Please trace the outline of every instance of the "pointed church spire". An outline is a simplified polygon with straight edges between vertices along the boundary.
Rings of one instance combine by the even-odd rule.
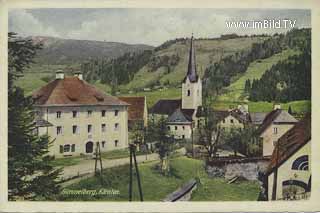
[[[193,42],[193,32],[192,34],[190,45],[189,56],[189,60],[187,74],[186,78],[187,77],[189,78],[190,82],[195,82],[199,79],[198,78],[196,67],[196,63],[195,52]]]

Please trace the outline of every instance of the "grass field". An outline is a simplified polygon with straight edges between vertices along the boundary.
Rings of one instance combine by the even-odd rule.
[[[264,59],[255,60],[255,61],[251,63],[245,73],[239,78],[227,87],[225,89],[226,92],[217,99],[220,101],[245,101],[247,97],[244,97],[244,90],[245,82],[248,78],[252,81],[254,79],[260,79],[265,72],[272,67],[272,66],[280,61],[284,60],[293,55],[298,54],[298,52],[294,50],[290,49],[288,49],[274,55],[271,57]]]
[[[181,98],[181,88],[168,88],[166,89],[161,90],[163,91],[158,90],[147,92],[138,92],[131,94],[122,94],[119,96],[146,96],[148,108],[152,107],[158,100],[163,99],[177,99]]]
[[[171,166],[172,174],[169,176],[162,176],[155,168],[157,162],[139,164],[139,170],[141,178],[143,193],[145,201],[161,201],[169,194],[174,191],[192,178],[200,178],[201,183],[195,191],[193,192],[191,200],[198,201],[224,201],[253,200],[257,200],[259,192],[259,184],[254,181],[246,181],[234,184],[227,184],[225,180],[221,178],[209,178],[205,172],[203,166],[203,161],[191,159],[184,157],[179,157],[171,160]],[[104,170],[103,175],[104,182],[102,184],[99,177],[93,177],[79,181],[80,182],[67,187],[66,189],[81,190],[95,190],[108,189],[119,190],[120,194],[111,196],[101,195],[92,196],[88,195],[64,196],[61,195],[60,200],[79,200],[124,201],[128,201],[129,165]],[[133,200],[137,200],[139,199],[136,179],[134,177],[133,194]]]
[[[251,112],[268,112],[272,111],[273,107],[273,103],[271,102],[262,102],[264,101],[256,102],[240,102],[222,101],[218,101],[213,104],[213,108],[216,110],[227,110],[227,109],[236,107],[241,104],[248,104],[250,113]],[[294,101],[286,103],[281,103],[281,108],[287,111],[290,105],[293,111],[293,112],[297,113],[306,112],[310,112],[311,110],[311,101],[307,100],[303,100],[299,101]]]
[[[31,95],[34,90],[38,89],[48,83],[44,81],[41,78],[49,76],[52,76],[52,74],[43,72],[41,73],[29,73],[27,72],[23,74],[23,77],[20,77],[14,84],[24,89],[26,95]]]

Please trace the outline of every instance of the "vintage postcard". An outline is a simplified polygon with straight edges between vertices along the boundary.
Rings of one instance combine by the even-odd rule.
[[[238,1],[235,5],[228,0],[223,7],[216,1],[199,1],[153,3],[142,1],[115,3],[108,1],[72,1],[68,2],[56,1],[3,1],[1,17],[4,26],[1,30],[2,83],[1,130],[1,211],[77,211],[156,212],[227,211],[319,211],[319,163],[317,138],[318,104],[317,90],[319,47],[319,4],[311,1],[303,3],[297,1],[262,4],[257,1]]]

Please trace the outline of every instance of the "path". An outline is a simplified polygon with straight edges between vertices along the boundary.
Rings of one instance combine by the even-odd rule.
[[[87,159],[89,160],[84,160],[80,163],[76,165],[69,166],[65,166],[62,173],[60,177],[65,180],[73,178],[78,176],[82,176],[87,174],[94,173],[94,169],[95,161],[94,159]],[[128,164],[130,163],[130,159],[128,156],[127,158],[113,159],[102,159],[102,161],[103,169],[108,168],[110,168],[123,165]],[[138,164],[139,163],[140,163],[158,160],[159,158],[158,154],[154,153],[152,153],[152,154],[136,156]],[[100,165],[98,161],[98,168],[100,168]]]

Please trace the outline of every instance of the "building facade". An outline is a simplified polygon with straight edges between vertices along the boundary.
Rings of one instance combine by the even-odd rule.
[[[276,109],[267,114],[264,120],[258,130],[258,134],[262,142],[263,152],[263,156],[271,156],[274,149],[276,143],[281,136],[282,136],[292,128],[297,121],[294,117],[284,110],[278,109]]]
[[[273,153],[267,173],[267,183],[268,200],[291,200],[306,199],[310,196],[311,186],[311,122],[310,115],[307,115],[303,120],[298,123],[278,140],[276,148]]]
[[[49,154],[58,157],[80,155],[89,155],[93,154],[98,143],[102,152],[128,147],[128,104],[116,98],[103,93],[91,85],[82,80],[82,75],[70,77],[65,77],[63,73],[57,72],[56,79],[33,93],[33,98],[35,101],[35,108],[37,113],[37,117],[51,124],[52,125],[40,128],[45,130],[40,131],[47,133],[53,141],[52,145],[49,149]]]

